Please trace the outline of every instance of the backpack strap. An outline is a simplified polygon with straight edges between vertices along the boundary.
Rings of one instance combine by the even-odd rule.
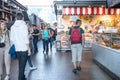
[[[77,28],[77,31],[78,29],[80,33],[81,32],[81,28]],[[71,30],[73,30],[71,31],[76,30],[73,26]],[[72,35],[72,32],[71,33]]]

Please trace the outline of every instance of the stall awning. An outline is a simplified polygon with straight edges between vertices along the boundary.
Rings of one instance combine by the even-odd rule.
[[[120,8],[112,8],[98,7],[63,7],[62,14],[65,15],[106,15],[104,14],[108,15],[111,15],[120,14]]]

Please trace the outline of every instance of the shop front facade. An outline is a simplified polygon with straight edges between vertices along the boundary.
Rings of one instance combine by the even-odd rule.
[[[106,7],[106,2],[105,0],[99,1],[91,0],[93,1],[83,0],[66,0],[62,1],[56,1],[55,4],[55,8],[58,24],[58,33],[62,31],[65,33],[63,34],[61,34],[59,40],[60,38],[61,44],[61,48],[65,48],[62,45],[62,41],[64,42],[66,41],[67,46],[68,44],[71,45],[67,42],[69,42],[69,39],[67,37],[69,37],[65,34],[69,31],[70,27],[74,26],[75,20],[77,19],[81,19],[82,21],[82,26],[81,26],[85,31],[86,38],[85,45],[86,49],[90,50],[89,49],[91,48],[92,34],[91,34],[93,30],[90,30],[94,27],[96,16],[96,15],[109,14],[110,14],[110,10],[108,10],[108,12],[105,7]],[[63,39],[67,39],[68,40],[62,40],[62,37],[63,35],[66,36],[66,38],[63,37]],[[67,47],[70,48],[70,47],[71,46]],[[103,11],[101,10],[105,10]],[[112,14],[114,14],[113,12]],[[96,5],[93,5],[94,4]],[[106,13],[105,11],[106,10]]]
[[[21,12],[23,12],[24,15],[27,15],[27,16],[25,16],[26,21],[30,19],[28,19],[27,11],[27,8],[15,0],[0,0],[0,18],[2,18],[6,19],[7,23],[11,22],[9,21],[14,21],[15,19],[16,13]]]

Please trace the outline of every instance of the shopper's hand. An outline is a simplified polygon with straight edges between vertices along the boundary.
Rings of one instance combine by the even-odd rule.
[[[32,35],[33,34],[30,34],[30,38]]]
[[[29,49],[28,51],[28,56],[30,56],[31,55],[31,51]]]

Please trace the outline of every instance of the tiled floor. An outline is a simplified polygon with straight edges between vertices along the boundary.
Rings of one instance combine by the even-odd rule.
[[[76,74],[72,73],[73,66],[71,62],[71,53],[67,53],[63,51],[64,52],[59,52],[54,49],[53,50],[52,54],[50,51],[48,56],[47,56],[42,53],[43,49],[42,51],[42,42],[39,42],[38,44],[39,48],[39,52],[32,57],[32,61],[33,63],[37,68],[37,70],[31,71],[28,69],[28,64],[26,67],[27,71],[25,72],[26,76],[27,78],[28,76],[28,80],[111,80],[110,77],[109,77],[100,69],[92,62],[92,56],[91,51],[83,51],[83,60],[81,65],[82,69],[78,74]],[[15,70],[10,72],[12,73],[11,76],[11,80],[17,80],[17,76],[18,72],[17,65],[14,64],[17,64],[17,61],[14,61],[12,64],[12,70]]]

